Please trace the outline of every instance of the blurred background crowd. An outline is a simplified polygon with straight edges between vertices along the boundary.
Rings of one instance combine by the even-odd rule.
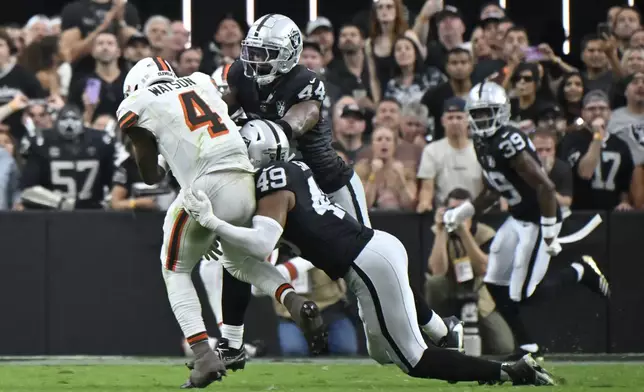
[[[322,112],[332,125],[335,149],[355,170],[363,181],[369,206],[375,210],[434,212],[436,241],[428,261],[429,278],[427,290],[433,306],[437,307],[445,276],[456,281],[447,260],[469,253],[477,276],[484,274],[489,243],[495,232],[490,227],[472,222],[458,232],[460,246],[451,246],[452,236],[444,235],[441,216],[445,208],[476,197],[483,188],[483,178],[470,135],[465,103],[470,88],[486,79],[503,85],[511,98],[512,123],[530,136],[542,162],[556,185],[558,201],[563,208],[606,211],[644,209],[644,36],[639,9],[625,5],[610,7],[595,30],[585,32],[580,52],[564,57],[561,48],[534,39],[497,1],[482,5],[475,23],[466,23],[461,9],[438,0],[426,0],[419,9],[410,10],[401,0],[376,0],[351,22],[335,26],[323,15],[300,27],[306,38],[300,62],[325,79],[327,95]],[[20,197],[23,190],[35,186],[57,191],[76,208],[124,210],[168,208],[178,190],[173,180],[153,187],[143,184],[114,115],[123,97],[122,84],[129,67],[146,56],[160,56],[170,62],[179,77],[200,71],[224,80],[227,67],[240,55],[240,45],[248,26],[233,14],[213,24],[212,40],[205,45],[191,46],[191,34],[182,21],[155,14],[143,20],[134,3],[117,0],[77,0],[68,3],[57,16],[35,15],[24,24],[0,25],[0,210],[29,208]],[[481,318],[489,321],[490,351],[512,351],[511,333],[501,325],[488,294],[479,296]],[[61,108],[76,107],[86,128],[101,131],[104,137],[85,143],[81,132],[53,137]],[[320,276],[305,284],[324,289],[330,306],[341,301],[345,291],[342,285]],[[337,353],[354,351],[355,341],[340,342]],[[497,208],[505,211],[512,194],[500,199]],[[304,344],[282,348],[286,352],[307,350]]]

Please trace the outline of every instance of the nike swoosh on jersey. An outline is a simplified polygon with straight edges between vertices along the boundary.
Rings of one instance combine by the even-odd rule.
[[[317,78],[312,78],[314,79],[310,80],[310,83],[314,83],[316,79]]]

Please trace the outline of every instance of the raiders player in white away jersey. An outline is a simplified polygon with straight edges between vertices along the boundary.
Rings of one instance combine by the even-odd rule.
[[[561,225],[561,218],[555,195],[555,188],[541,165],[531,140],[519,130],[508,125],[510,117],[510,103],[505,90],[496,83],[484,82],[473,88],[469,94],[466,107],[470,118],[470,126],[474,135],[475,149],[487,182],[487,189],[472,203],[467,202],[445,214],[445,222],[458,224],[475,213],[484,211],[497,201],[500,193],[508,202],[510,215],[497,232],[492,244],[485,281],[501,313],[515,334],[518,350],[511,358],[515,358],[527,353],[540,354],[539,347],[528,334],[519,317],[519,304],[527,299],[550,298],[561,288],[580,282],[598,294],[607,297],[609,293],[608,283],[592,258],[588,256],[582,256],[554,277],[543,281],[552,255],[558,254],[561,249],[557,239]]]
[[[141,59],[129,72],[124,83],[125,100],[121,104],[117,113],[121,129],[132,140],[135,158],[143,180],[148,184],[159,183],[166,174],[165,163],[156,160],[160,153],[182,188],[190,187],[202,190],[211,199],[224,220],[235,224],[248,225],[255,209],[253,169],[237,127],[227,115],[227,107],[209,76],[197,72],[185,78],[177,78],[167,61],[158,57]],[[182,192],[167,210],[163,228],[164,236],[161,254],[162,269],[170,302],[178,322],[196,357],[187,386],[205,387],[225,374],[224,364],[208,344],[208,337],[201,315],[201,308],[190,275],[191,271],[214,242],[214,234],[191,219],[183,208]],[[267,293],[274,293],[277,300],[285,305],[307,336],[322,336],[322,320],[315,304],[296,294],[291,286],[275,267],[269,263],[249,258],[233,245],[223,241],[221,245],[224,256],[221,263],[234,277],[255,285]]]
[[[511,381],[516,385],[554,385],[554,379],[528,355],[512,366],[468,356],[457,351],[426,346],[416,321],[416,310],[408,278],[406,250],[400,241],[388,233],[372,229],[358,222],[338,204],[332,203],[319,187],[310,168],[304,162],[288,161],[289,140],[274,123],[266,120],[254,120],[245,125],[240,132],[249,145],[249,155],[257,171],[255,176],[257,205],[252,227],[240,227],[225,222],[213,214],[212,204],[207,195],[201,191],[185,190],[185,207],[196,220],[225,240],[236,244],[251,256],[262,259],[269,256],[281,238],[302,256],[335,280],[343,278],[348,287],[357,297],[360,317],[363,322],[369,355],[382,365],[392,361],[403,371],[413,377],[440,379],[450,381],[476,381],[487,383]]]

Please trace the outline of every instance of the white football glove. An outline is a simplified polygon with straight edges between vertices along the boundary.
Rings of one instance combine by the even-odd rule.
[[[184,209],[188,212],[191,217],[204,227],[214,232],[219,225],[221,220],[214,215],[211,202],[207,195],[203,191],[199,190],[195,193],[191,188],[185,189],[183,200]]]

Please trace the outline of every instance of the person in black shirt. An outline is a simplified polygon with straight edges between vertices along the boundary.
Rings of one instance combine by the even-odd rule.
[[[511,120],[518,123],[524,120],[531,120],[535,125],[538,121],[539,107],[541,103],[537,93],[541,82],[538,65],[533,63],[520,63],[516,68],[512,76],[511,81],[512,87],[515,92],[516,98],[511,99]]]
[[[140,28],[140,20],[136,6],[124,0],[76,0],[66,5],[61,14],[62,22],[61,28],[63,31],[61,35],[61,51],[68,62],[73,64],[75,78],[91,72],[94,67],[93,61],[90,55],[94,40],[101,32],[110,32],[118,37],[122,44]]]
[[[251,228],[239,227],[226,223],[215,216],[208,196],[201,191],[194,193],[192,189],[185,190],[184,208],[204,227],[214,232],[224,240],[256,259],[266,259],[272,252],[280,238],[299,254],[334,280],[343,278],[358,300],[360,316],[365,330],[370,357],[383,365],[392,362],[411,377],[440,379],[454,382],[465,381],[497,382],[504,380],[511,381],[516,385],[554,385],[553,379],[528,356],[511,366],[464,355],[458,351],[427,347],[417,323],[413,294],[409,285],[406,250],[397,238],[385,232],[371,229],[359,223],[340,206],[330,201],[317,184],[309,167],[304,162],[288,161],[288,140],[282,131],[261,120],[257,120],[245,125],[240,132],[243,138],[248,141],[249,155],[257,168],[255,176],[257,208]],[[450,334],[445,324],[436,319],[437,324],[429,338],[438,343]]]
[[[67,105],[59,112],[55,125],[55,129],[43,131],[42,135],[31,139],[22,179],[22,188],[27,189],[39,185],[51,191],[60,191],[67,200],[75,200],[75,209],[100,209],[106,194],[105,189],[111,185],[114,168],[114,161],[115,151],[114,140],[105,132],[83,127],[80,111],[72,105]]]
[[[108,32],[97,35],[92,50],[92,56],[95,60],[95,67],[93,72],[77,80],[70,88],[69,102],[85,110],[87,116],[86,121],[90,123],[97,117],[103,114],[114,115],[123,99],[123,85],[126,74],[120,70],[118,62],[121,53],[116,36]],[[91,90],[98,89],[98,92]],[[98,99],[94,100],[97,94]],[[101,85],[97,89],[96,85]]]
[[[427,91],[423,96],[420,102],[428,108],[430,115],[430,127],[433,131],[433,140],[440,140],[444,135],[444,129],[440,120],[443,114],[444,102],[448,99],[454,96],[465,97],[469,92],[472,86],[470,78],[473,70],[473,59],[471,54],[468,50],[460,48],[456,48],[448,51],[446,69],[448,81],[438,85],[434,88]]]
[[[606,126],[611,114],[608,97],[602,90],[595,90],[587,94],[583,99],[582,118],[586,124],[581,129],[570,132],[563,139],[559,150],[561,158],[567,161],[573,169],[574,187],[574,195],[571,209],[576,210],[630,210],[629,194],[634,165],[630,150],[626,142],[606,131]]]
[[[10,37],[5,31],[0,29],[0,107],[12,101],[15,97],[21,94],[31,99],[44,98],[46,95],[40,84],[34,75],[18,64],[12,56],[15,52],[15,48]],[[26,130],[22,123],[21,118],[23,111],[22,109],[14,112],[2,120],[0,126],[0,130],[9,131],[16,141],[20,142],[26,133]]]

